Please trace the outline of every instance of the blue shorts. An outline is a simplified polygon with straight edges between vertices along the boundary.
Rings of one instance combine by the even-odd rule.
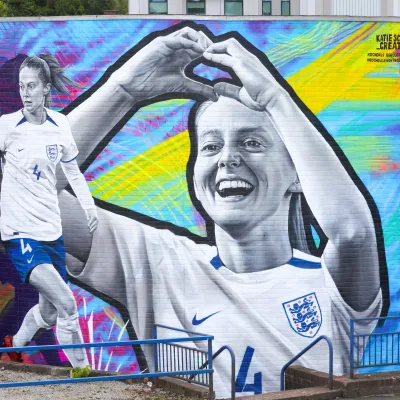
[[[45,242],[47,241],[37,241],[33,239],[23,238],[7,240],[3,242],[7,253],[18,273],[20,279],[22,283],[29,283],[29,277],[31,272],[37,265],[44,264],[52,264],[65,282],[67,282],[66,263],[66,255],[63,238],[62,236],[55,241]]]

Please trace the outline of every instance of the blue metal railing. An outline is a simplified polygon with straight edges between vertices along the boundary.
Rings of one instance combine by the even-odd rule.
[[[355,330],[355,323],[361,324],[373,321],[400,320],[400,316],[389,316],[389,317],[354,319],[350,319],[350,378],[354,378],[355,370],[363,368],[387,366],[396,365],[400,365],[400,331],[394,332],[382,332],[367,334],[358,334]]]
[[[321,340],[326,340],[329,350],[329,369],[328,388],[332,390],[333,374],[333,347],[331,339],[325,335],[321,335],[290,360],[289,362],[285,364],[281,370],[280,379],[280,390],[283,391],[285,390],[285,372],[288,367],[314,346]]]
[[[162,325],[155,324],[154,327],[155,338],[144,340],[116,341],[96,343],[90,343],[63,345],[30,346],[26,347],[0,348],[0,353],[5,352],[37,351],[66,349],[77,348],[104,347],[117,346],[148,345],[150,344],[156,347],[160,344],[207,341],[208,345],[207,355],[209,360],[207,369],[192,368],[184,369],[173,370],[165,371],[160,371],[144,373],[126,374],[107,376],[101,376],[82,378],[57,379],[25,382],[16,382],[0,383],[0,388],[34,386],[52,384],[62,384],[121,380],[140,378],[151,378],[173,376],[208,375],[209,399],[213,400],[213,379],[212,352],[212,346],[213,336],[184,330]],[[161,339],[157,339],[157,327],[161,327],[170,330],[184,333],[196,336],[190,337],[184,337]],[[154,353],[154,365],[158,367],[158,353],[156,349]]]
[[[199,366],[205,364],[208,366],[208,361],[206,361],[208,356],[208,351],[173,343],[160,343],[154,347],[155,371],[163,371],[165,372],[183,369],[188,370],[204,369]],[[210,383],[208,374],[192,374],[191,376],[187,375],[181,375],[176,377],[189,382],[194,378],[194,382],[199,385],[208,387]],[[153,327],[153,338],[157,338],[159,328],[163,329],[166,328],[172,330],[164,325],[156,324]],[[174,328],[173,330],[190,334],[195,334],[197,333]]]
[[[235,355],[233,350],[230,346],[226,345],[224,345],[217,351],[213,354],[212,358],[213,360],[219,356],[224,350],[226,350],[230,353],[231,359],[231,400],[235,400],[235,379],[236,375],[235,370]],[[202,366],[201,364],[200,369],[206,368],[208,360]],[[192,381],[195,377],[195,375],[191,375],[188,381]]]
[[[157,345],[158,351],[158,371],[164,371],[164,372],[183,369],[187,370],[192,369],[202,369],[200,365],[204,363],[208,366],[207,358],[208,352],[203,350],[199,350],[195,348],[172,343],[161,343]],[[176,378],[191,382],[191,379],[195,383],[202,386],[208,386],[209,384],[208,375],[182,375]]]

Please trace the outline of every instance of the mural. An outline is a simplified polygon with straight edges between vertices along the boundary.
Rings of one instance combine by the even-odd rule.
[[[78,150],[66,117],[48,109],[51,101],[51,87],[61,93],[68,94],[65,85],[80,86],[65,76],[56,58],[47,54],[42,54],[38,57],[32,56],[25,59],[19,69],[19,88],[23,109],[10,114],[3,115],[0,119],[0,148],[4,155],[4,165],[1,194],[1,236],[7,254],[14,266],[22,283],[30,284],[39,291],[39,301],[27,313],[18,332],[13,336],[7,334],[3,343],[8,347],[19,347],[28,345],[40,329],[50,329],[56,326],[57,338],[60,344],[83,343],[76,303],[72,291],[67,285],[67,274],[65,266],[65,253],[56,186],[56,165],[61,162],[63,171],[78,197],[79,201],[86,212],[89,223],[88,231],[92,233],[97,227],[97,212],[88,187],[76,161]],[[85,349],[69,349],[64,351],[73,367],[85,367],[88,363]],[[13,361],[22,362],[22,355],[13,351],[10,355]]]
[[[210,21],[200,24],[168,20],[29,22],[2,23],[0,86],[2,121],[25,107],[17,91],[22,82],[20,67],[28,55],[51,54],[66,71],[69,93],[52,93],[53,109],[45,115],[56,118],[65,115],[80,154],[75,161],[81,166],[98,210],[90,217],[91,234],[78,190],[71,185],[78,199],[71,192],[64,177],[57,180],[58,196],[67,259],[68,285],[75,298],[82,335],[74,335],[74,340],[97,341],[149,338],[153,322],[214,334],[216,349],[225,344],[233,346],[237,361],[236,393],[248,394],[279,390],[279,368],[318,335],[325,334],[335,339],[335,373],[348,372],[349,319],[377,317],[398,312],[397,294],[398,136],[397,80],[399,75],[397,49],[382,52],[381,41],[395,40],[396,23],[321,21]],[[37,291],[20,283],[10,258],[4,252],[1,262],[1,334],[15,336],[30,309],[38,303]],[[152,370],[152,348],[92,349],[87,354],[91,368],[124,371]],[[218,397],[229,396],[230,365],[227,359],[215,360],[215,382]],[[70,355],[23,352],[21,361],[59,364],[73,362]],[[322,346],[304,356],[301,364],[322,370],[327,368],[326,348]],[[55,343],[61,339],[57,327],[38,326],[49,330],[31,334],[32,343]],[[372,322],[357,326],[359,333],[397,328],[394,324],[383,328]],[[29,276],[47,277],[37,273],[39,266]],[[49,316],[40,308],[44,322]],[[8,238],[2,237],[6,250]]]

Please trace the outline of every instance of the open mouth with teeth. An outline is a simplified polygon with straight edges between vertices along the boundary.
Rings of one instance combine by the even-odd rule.
[[[229,197],[235,197],[239,196],[243,197],[248,195],[254,190],[254,186],[248,182],[243,180],[223,180],[217,184],[216,188],[217,192],[220,196],[224,198]]]

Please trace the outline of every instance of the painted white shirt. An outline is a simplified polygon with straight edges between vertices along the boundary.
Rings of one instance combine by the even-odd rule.
[[[57,196],[56,183],[56,167],[59,162],[68,162],[74,159],[78,154],[78,150],[72,135],[67,117],[59,113],[46,109],[47,117],[46,121],[40,125],[31,124],[25,118],[21,110],[14,113],[1,116],[0,121],[0,150],[4,155],[3,177],[1,195],[1,236],[3,240],[26,238],[44,241],[53,241],[60,237],[62,233],[60,213]]]
[[[203,244],[197,244],[188,238],[175,235],[169,231],[152,228],[125,217],[98,209],[101,223],[94,234],[90,256],[82,273],[76,278],[91,287],[120,302],[127,308],[134,328],[139,339],[152,338],[152,324],[157,323],[214,335],[213,352],[226,344],[232,347],[236,356],[237,389],[242,392],[236,395],[248,395],[259,392],[279,391],[279,374],[283,365],[320,335],[326,335],[334,340],[334,374],[344,374],[349,363],[349,318],[369,318],[378,317],[381,311],[382,297],[380,293],[366,312],[356,312],[345,303],[326,267],[323,260],[295,250],[291,261],[287,264],[265,271],[240,274],[231,271],[220,263],[215,247]],[[230,358],[225,353],[214,361],[214,380],[217,397],[230,397]],[[299,360],[301,365],[324,371],[328,369],[327,343],[321,342]],[[153,346],[143,346],[149,366],[153,367]],[[358,333],[371,333],[375,326],[375,322],[356,327]],[[180,333],[172,332],[167,335],[161,331],[160,337],[180,337]],[[309,314],[305,322],[308,328],[302,331],[301,320],[304,314]],[[206,351],[206,342],[192,344]],[[295,312],[296,304],[300,309],[300,316]]]

